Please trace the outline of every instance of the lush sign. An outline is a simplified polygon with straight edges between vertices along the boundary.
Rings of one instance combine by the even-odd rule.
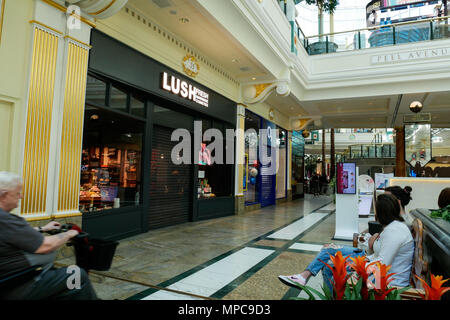
[[[162,89],[172,93],[173,94],[181,96],[183,98],[190,100],[203,106],[208,107],[209,98],[209,94],[201,90],[189,83],[178,78],[174,76],[170,76],[165,72],[163,72],[161,76],[162,76]]]

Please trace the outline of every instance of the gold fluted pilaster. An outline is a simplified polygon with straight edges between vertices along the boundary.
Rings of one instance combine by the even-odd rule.
[[[24,216],[45,213],[46,208],[46,204],[49,162],[50,137],[56,70],[57,55],[59,38],[57,34],[34,25],[33,50],[28,98],[26,130],[25,144],[24,148],[23,181],[24,185],[21,212]]]
[[[68,39],[67,62],[64,101],[63,118],[62,127],[58,195],[58,212],[77,212],[79,205],[80,162],[81,158],[84,111],[88,57],[89,50],[85,47],[74,42]]]

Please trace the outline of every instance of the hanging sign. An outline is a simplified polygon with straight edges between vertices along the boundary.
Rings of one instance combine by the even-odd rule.
[[[178,78],[174,76],[170,76],[165,72],[161,73],[162,81],[162,89],[172,93],[173,94],[181,96],[181,97],[192,101],[203,106],[208,107],[209,99],[209,94],[201,90],[189,83]]]

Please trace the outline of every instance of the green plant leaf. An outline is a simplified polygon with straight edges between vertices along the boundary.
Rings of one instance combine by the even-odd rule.
[[[323,285],[322,287],[322,291],[324,292],[326,299],[327,300],[333,300],[333,294],[328,287],[329,286]]]
[[[315,296],[312,294],[315,293],[320,299],[325,300],[326,300],[326,298],[323,294],[316,290],[310,287],[304,286],[298,284],[299,287],[307,293],[310,298],[309,300],[317,300]]]
[[[344,295],[347,301],[348,300],[352,300],[352,291],[349,284],[347,284],[346,287],[344,294]]]

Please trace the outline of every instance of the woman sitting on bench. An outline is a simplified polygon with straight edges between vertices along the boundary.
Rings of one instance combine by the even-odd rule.
[[[383,226],[383,230],[379,235],[375,234],[369,241],[369,247],[374,253],[366,257],[370,262],[379,261],[386,265],[391,265],[390,273],[396,273],[392,278],[391,286],[395,286],[404,287],[409,285],[410,274],[414,252],[414,241],[410,231],[407,226],[403,223],[400,214],[400,205],[396,198],[390,194],[382,194],[377,197],[376,206],[376,220]],[[331,291],[332,289],[332,271],[328,268],[324,268],[325,264],[321,261],[325,262],[329,260],[330,255],[334,256],[339,250],[344,257],[365,256],[366,252],[357,248],[346,246],[337,246],[332,244],[330,245],[325,245],[315,258],[302,273],[288,276],[279,276],[280,281],[290,286],[296,287],[296,284],[305,285],[308,280],[311,276],[315,276],[323,269],[324,281]]]

